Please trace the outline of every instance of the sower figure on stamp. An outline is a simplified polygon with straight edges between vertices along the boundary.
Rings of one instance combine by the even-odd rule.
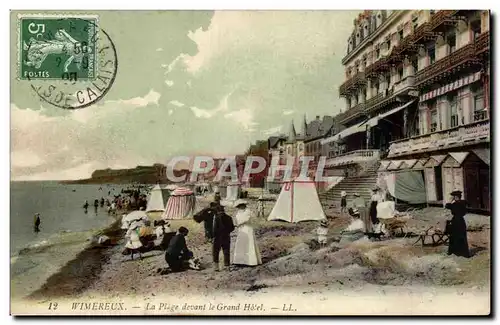
[[[223,250],[224,261],[224,265],[227,269],[230,265],[230,234],[235,228],[233,220],[230,216],[226,214],[222,205],[217,205],[217,211],[214,217],[213,226],[213,233],[214,237],[213,244],[213,259],[214,267],[215,271],[219,271],[219,259],[220,251]]]
[[[453,198],[450,203],[446,203],[445,208],[450,209],[452,214],[452,218],[451,221],[447,221],[447,232],[449,236],[449,244],[448,255],[454,254],[455,255],[469,258],[470,254],[467,237],[467,226],[464,217],[467,213],[466,205],[466,201],[461,199],[462,191],[456,190],[450,194]]]

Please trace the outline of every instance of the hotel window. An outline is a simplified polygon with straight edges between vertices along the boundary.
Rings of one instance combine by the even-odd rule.
[[[399,66],[397,70],[399,80],[398,78],[398,81],[400,81],[404,78],[404,74],[403,70],[404,72],[403,66]]]
[[[487,119],[487,112],[484,108],[484,90],[481,86],[477,86],[472,89],[473,95],[473,101],[474,117],[474,121],[478,121],[482,120]]]
[[[437,131],[437,126],[438,120],[436,104],[435,100],[432,104],[430,103],[429,102],[430,121],[430,132],[434,132]]]
[[[418,16],[416,16],[412,18],[412,22],[413,30],[417,29],[418,25]]]
[[[380,57],[380,48],[377,48],[375,53],[376,59],[379,59]]]
[[[418,58],[417,56],[413,56],[411,59],[411,64],[414,70],[414,73],[418,72]]]
[[[481,21],[479,20],[475,20],[470,23],[472,35],[473,36],[473,40],[476,40],[479,36],[481,33]]]
[[[447,53],[449,54],[453,53],[456,49],[456,34],[454,31],[446,36],[446,44],[447,42],[449,52]]]
[[[435,61],[435,45],[431,45],[433,46],[428,47],[427,51],[429,63],[429,65],[434,63]]]
[[[403,29],[402,28],[399,32],[398,30],[399,39],[400,43],[403,39],[404,35]]]
[[[450,95],[448,98],[450,106],[450,114],[451,118],[450,123],[450,127],[455,127],[459,125],[458,116],[458,97],[455,93],[455,95]]]

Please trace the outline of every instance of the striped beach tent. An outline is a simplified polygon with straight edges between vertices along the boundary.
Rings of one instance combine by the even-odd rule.
[[[166,208],[164,213],[162,217],[164,219],[182,219],[192,217],[194,213],[196,200],[195,196],[193,191],[187,188],[179,187],[172,192],[167,202]]]

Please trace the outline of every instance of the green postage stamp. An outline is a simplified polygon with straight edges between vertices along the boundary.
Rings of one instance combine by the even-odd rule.
[[[66,79],[81,80],[92,80],[96,78],[97,71],[96,58],[96,50],[98,39],[98,21],[97,16],[75,15],[27,15],[18,15],[18,31],[19,37],[18,48],[19,56],[18,61],[19,67],[18,71],[20,80],[43,80]]]

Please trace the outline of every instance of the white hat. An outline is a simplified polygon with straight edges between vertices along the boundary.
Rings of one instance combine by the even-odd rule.
[[[240,205],[248,205],[248,202],[247,201],[242,199],[238,199],[238,201],[237,199],[233,205],[234,207],[238,207]]]

